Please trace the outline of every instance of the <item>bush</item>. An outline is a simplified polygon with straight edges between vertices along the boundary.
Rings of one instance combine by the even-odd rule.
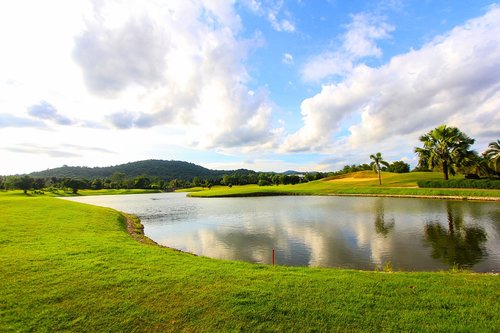
[[[484,179],[462,179],[458,180],[425,180],[417,181],[418,186],[422,188],[463,188],[486,189],[500,189],[500,180]]]
[[[262,179],[258,181],[258,186],[268,186],[272,185],[269,181]]]

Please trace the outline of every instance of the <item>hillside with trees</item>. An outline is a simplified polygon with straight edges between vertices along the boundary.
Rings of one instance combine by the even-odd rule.
[[[65,166],[48,170],[30,173],[30,176],[36,178],[49,178],[53,177],[62,178],[74,178],[87,179],[91,180],[101,178],[110,178],[114,175],[118,174],[122,174],[127,178],[135,178],[139,176],[146,176],[150,178],[158,177],[166,181],[177,179],[186,181],[190,181],[195,177],[199,177],[205,179],[213,179],[222,177],[225,171],[212,170],[189,162],[169,160],[143,160],[114,166],[104,167],[93,167]]]

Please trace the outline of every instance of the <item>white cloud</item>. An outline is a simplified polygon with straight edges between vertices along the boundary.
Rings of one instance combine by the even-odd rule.
[[[288,11],[284,10],[284,0],[269,0],[265,1],[253,0],[244,0],[242,1],[251,11],[260,16],[266,17],[270,24],[273,29],[279,32],[295,32],[296,28],[292,20]],[[284,16],[287,18],[282,18]]]
[[[45,101],[41,101],[40,103],[33,105],[28,108],[28,114],[36,118],[53,121],[60,125],[70,125],[74,124],[73,120],[72,120],[65,116],[60,114],[56,108],[52,105]]]
[[[119,129],[144,128],[168,124],[182,128],[186,136],[184,142],[206,147],[254,146],[266,143],[274,135],[270,125],[271,111],[266,92],[250,95],[246,84],[250,80],[244,64],[249,49],[259,42],[240,38],[241,22],[231,2],[207,1],[186,2],[182,1],[163,3],[135,1],[127,2],[111,2],[96,3],[92,9],[86,12],[84,30],[77,33],[71,52],[75,62],[80,68],[89,95],[82,99],[94,113],[101,111],[100,116]],[[64,107],[71,108],[71,103],[58,103],[58,109],[65,113]]]
[[[352,148],[385,146],[387,150],[412,151],[412,147],[418,144],[417,139],[420,134],[442,123],[458,127],[471,136],[476,137],[499,136],[500,110],[500,8],[494,6],[484,16],[473,19],[414,51],[392,58],[388,64],[378,68],[371,68],[364,65],[357,65],[342,82],[323,86],[320,93],[302,102],[301,109],[304,124],[301,129],[287,138],[282,149],[290,151],[324,150],[331,147],[332,137],[349,118],[351,122],[346,146],[339,151],[345,152]],[[360,53],[376,53],[369,47]]]
[[[344,37],[343,47],[348,54],[352,55],[355,59],[370,56],[380,57],[382,53],[381,49],[375,43],[376,40],[385,39],[390,37],[389,33],[394,30],[394,27],[385,22],[384,18],[379,17],[364,13],[360,13],[351,16],[352,22],[347,25],[347,31]]]
[[[386,39],[390,37],[389,33],[395,30],[393,26],[385,22],[385,18],[366,13],[359,13],[351,16],[351,22],[346,26],[347,32],[341,37],[342,43],[337,49],[331,49],[310,58],[303,68],[301,73],[304,81],[317,81],[333,75],[339,75],[344,76],[351,72],[358,60],[367,57],[380,57],[382,53],[381,49],[376,45],[376,41],[382,39]]]
[[[295,62],[294,61],[292,54],[288,53],[284,53],[286,54],[283,54],[282,61],[284,64],[291,65]]]

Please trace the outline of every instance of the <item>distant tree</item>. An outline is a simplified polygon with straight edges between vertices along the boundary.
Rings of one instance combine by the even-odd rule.
[[[68,179],[66,182],[66,186],[70,188],[71,189],[73,194],[77,194],[78,190],[83,189],[85,186],[85,181],[78,179]]]
[[[258,182],[258,186],[270,186],[271,184],[268,180],[264,179],[260,179]]]
[[[377,172],[379,181],[379,185],[381,185],[381,165],[389,166],[387,165],[389,165],[383,158],[380,152],[378,152],[375,154],[370,155],[370,159],[374,160],[372,161],[370,165],[371,165],[374,171]]]
[[[125,173],[121,172],[114,172],[111,177],[111,181],[114,183],[114,187],[118,189],[124,188],[126,177]]]
[[[33,188],[36,190],[42,190],[45,186],[46,182],[44,178],[35,178],[33,182]]]
[[[194,177],[192,183],[194,184],[192,185],[197,187],[202,185],[202,182],[200,177]]]
[[[289,181],[289,183],[293,185],[300,183],[300,177],[297,175],[290,175],[289,177],[288,175]]]
[[[410,166],[409,164],[404,162],[405,161],[397,161],[392,163],[387,167],[387,171],[389,172],[398,173],[408,173],[410,170]]]
[[[20,189],[23,190],[24,194],[27,194],[27,191],[31,189],[33,187],[34,179],[31,177],[26,175],[24,176],[18,177],[15,181],[14,185],[15,187]]]
[[[147,177],[143,175],[139,176],[134,179],[134,188],[143,189],[147,189],[150,187],[151,183],[150,179]]]
[[[233,180],[231,176],[227,174],[224,174],[222,178],[221,183],[223,185],[228,185],[226,186],[232,185],[233,181]]]
[[[307,181],[311,181],[315,180],[316,175],[314,174],[316,173],[307,173],[305,174],[305,178]]]
[[[103,187],[103,183],[101,179],[95,178],[91,183],[91,189],[96,190],[101,190]]]
[[[281,183],[281,179],[280,175],[276,174],[274,174],[271,178],[272,183],[277,186]]]
[[[419,139],[423,144],[422,148],[416,146],[415,152],[419,157],[419,167],[426,167],[431,170],[437,167],[441,168],[445,180],[449,180],[449,174],[455,175],[457,168],[464,164],[466,160],[471,158],[476,153],[468,149],[476,141],[465,134],[455,127],[450,127],[442,125],[421,136]]]
[[[203,187],[207,187],[210,190],[213,185],[213,184],[209,179],[205,179],[203,183]]]
[[[497,142],[493,142],[489,143],[489,147],[483,154],[484,157],[488,160],[489,164],[493,170],[497,173],[500,171],[500,140],[495,141]]]

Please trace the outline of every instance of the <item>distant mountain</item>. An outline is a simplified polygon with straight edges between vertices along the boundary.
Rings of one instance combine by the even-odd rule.
[[[303,173],[303,172],[296,171],[292,170],[288,170],[284,172],[283,173],[283,174],[288,175],[304,174]]]
[[[226,173],[231,173],[235,171],[213,170],[191,163],[182,161],[152,160],[145,160],[113,166],[105,167],[77,167],[67,166],[36,172],[32,172],[29,176],[46,178],[55,177],[62,178],[66,177],[73,178],[93,179],[100,178],[109,178],[116,172],[124,173],[128,179],[143,175],[150,177],[159,177],[166,180],[178,179],[190,181],[195,177],[199,177],[202,179],[213,179],[220,178]],[[254,173],[254,171],[241,169],[236,171],[241,172]]]

